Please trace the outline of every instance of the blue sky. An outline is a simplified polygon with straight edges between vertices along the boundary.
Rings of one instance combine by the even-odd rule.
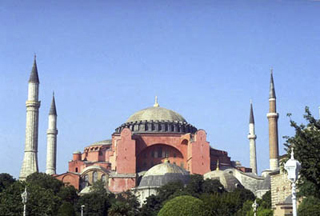
[[[279,143],[280,153],[284,153],[282,136],[294,134],[286,114],[293,113],[292,118],[298,122],[303,122],[304,107],[308,105],[315,116],[319,116],[320,27],[320,2],[314,1],[275,0],[217,1],[151,1],[0,1],[0,146],[0,173],[7,172],[18,178],[23,157],[25,134],[25,102],[27,98],[27,86],[34,56],[36,52],[41,85],[40,90],[39,165],[40,171],[45,171],[47,119],[53,90],[55,92],[58,115],[58,173],[66,172],[74,150],[81,150],[91,143],[110,138],[115,129],[136,111],[153,105],[155,94],[159,99],[160,106],[174,110],[184,116],[188,122],[207,131],[208,139],[212,147],[227,151],[232,160],[239,160],[244,166],[249,166],[249,155],[248,128],[250,99],[253,100],[257,138],[258,172],[269,167],[268,134],[268,123],[267,119],[270,67],[274,67],[274,76],[279,115]]]

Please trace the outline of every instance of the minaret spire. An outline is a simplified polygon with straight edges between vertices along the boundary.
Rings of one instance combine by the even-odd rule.
[[[269,94],[269,112],[267,115],[268,120],[269,124],[269,145],[270,165],[270,170],[274,170],[278,168],[279,166],[279,152],[278,147],[278,119],[279,115],[276,110],[276,98],[274,82],[273,77],[273,69],[271,69],[270,85]]]
[[[250,146],[250,166],[252,170],[252,174],[253,173],[257,175],[257,166],[256,149],[256,141],[255,141],[257,137],[255,133],[255,127],[254,118],[252,101],[250,101],[250,109],[249,126],[249,133],[248,137]]]
[[[273,76],[273,68],[271,68],[271,72],[270,85],[269,95],[269,99],[273,98],[275,99],[276,97],[274,85]]]
[[[20,173],[19,180],[25,180],[27,176],[35,172],[38,172],[38,162],[37,158],[38,146],[38,129],[39,115],[40,101],[38,100],[39,96],[39,80],[37,66],[36,61],[36,57],[34,57],[33,67],[32,68],[28,84],[28,98],[26,102],[27,113],[26,114],[26,129],[25,146],[24,157],[22,167]]]
[[[49,114],[50,115],[57,115],[56,109],[55,98],[54,93],[53,91],[53,95],[50,109]]]
[[[38,72],[37,67],[36,59],[36,55],[34,55],[34,60],[32,69],[29,80],[29,83],[38,83],[38,84],[40,83],[39,80]]]
[[[52,101],[49,113],[48,123],[47,138],[47,158],[46,169],[46,173],[52,175],[52,174],[56,174],[56,164],[57,144],[57,136],[58,132],[57,127],[57,114],[56,110],[55,97],[53,92],[53,94]]]

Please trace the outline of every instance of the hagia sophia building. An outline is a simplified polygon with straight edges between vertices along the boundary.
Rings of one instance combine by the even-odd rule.
[[[218,179],[229,191],[239,187],[244,187],[252,191],[256,196],[261,197],[266,191],[270,190],[270,173],[279,168],[278,135],[276,100],[273,76],[271,71],[269,98],[269,112],[267,116],[269,124],[270,169],[263,171],[262,176],[258,176],[257,171],[256,146],[256,138],[252,103],[250,108],[249,123],[250,167],[244,167],[238,162],[232,161],[227,152],[213,148],[209,144],[205,130],[199,130],[188,122],[183,116],[169,109],[160,106],[156,97],[154,105],[136,112],[129,117],[126,122],[116,128],[110,139],[94,143],[84,148],[82,152],[76,150],[70,158],[68,171],[61,174],[56,173],[57,134],[57,113],[54,95],[49,113],[47,136],[47,154],[46,173],[51,175],[64,182],[72,185],[82,193],[88,192],[95,181],[102,180],[109,191],[116,193],[128,190],[134,191],[142,202],[148,196],[155,193],[158,187],[170,181],[179,180],[187,182],[190,174],[202,174],[205,178]],[[38,127],[40,102],[38,98],[39,92],[39,80],[37,66],[35,57],[28,85],[28,98],[26,104],[27,110],[25,148],[23,162],[19,178],[24,181],[28,175],[38,171],[37,153],[38,149]]]

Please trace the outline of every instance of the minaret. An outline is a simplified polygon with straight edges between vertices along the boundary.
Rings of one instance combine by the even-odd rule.
[[[57,116],[54,93],[53,96],[51,106],[49,113],[48,123],[47,138],[47,156],[46,169],[46,173],[52,175],[52,174],[56,174],[56,163],[57,143],[57,136],[58,132],[57,127]]]
[[[274,85],[273,76],[273,70],[271,69],[270,89],[269,94],[269,112],[267,115],[268,120],[269,124],[269,144],[270,164],[270,170],[274,170],[278,168],[279,167],[278,138],[278,125],[277,123],[279,115],[276,110],[276,98]]]
[[[255,141],[257,137],[255,134],[255,127],[253,111],[252,101],[250,104],[250,110],[249,127],[249,133],[248,137],[250,146],[250,166],[252,169],[252,173],[256,174],[257,176],[257,167],[256,150],[256,141]]]
[[[25,180],[27,176],[35,172],[38,172],[38,163],[37,159],[38,145],[38,129],[39,113],[40,101],[38,100],[39,94],[39,80],[36,61],[36,57],[35,55],[33,65],[28,85],[28,98],[26,102],[26,106],[27,110],[26,115],[26,129],[25,146],[24,157],[19,179],[21,180]]]

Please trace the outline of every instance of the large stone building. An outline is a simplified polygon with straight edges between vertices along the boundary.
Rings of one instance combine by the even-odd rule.
[[[254,128],[254,121],[252,103],[250,109],[249,127],[250,163],[250,168],[243,167],[239,162],[232,162],[226,151],[216,149],[210,146],[205,130],[199,130],[179,114],[169,109],[160,106],[156,98],[154,105],[136,112],[129,117],[126,122],[117,127],[108,139],[88,145],[82,152],[78,151],[74,152],[66,173],[56,174],[57,131],[57,114],[55,100],[53,96],[49,117],[49,121],[47,133],[47,165],[46,172],[63,181],[71,184],[80,191],[86,192],[93,183],[98,180],[104,181],[107,189],[115,193],[130,189],[134,189],[144,196],[154,193],[154,189],[169,181],[176,179],[183,179],[187,181],[186,175],[195,174],[200,174],[208,178],[219,179],[224,186],[228,189],[245,186],[259,196],[270,189],[270,177],[268,173],[278,168],[278,135],[275,90],[271,72],[269,107],[268,117],[269,121],[270,170],[264,171],[262,176],[257,176],[256,141],[256,136]],[[40,104],[38,100],[39,88],[39,81],[36,61],[35,59],[29,82],[29,92],[27,104],[27,120],[25,154],[21,171],[20,178],[25,179],[27,175],[38,171],[37,156],[38,118],[38,111]],[[147,187],[149,192],[144,191]]]

